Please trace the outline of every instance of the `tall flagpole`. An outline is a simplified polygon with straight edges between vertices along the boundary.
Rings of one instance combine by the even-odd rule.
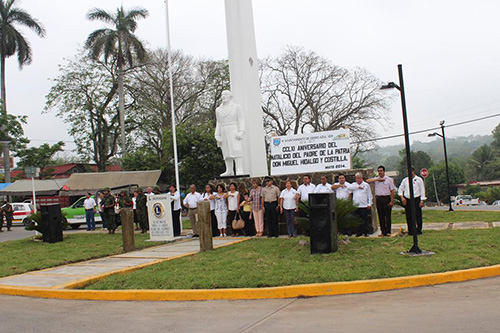
[[[180,190],[179,172],[178,165],[178,158],[176,136],[176,128],[175,113],[174,102],[173,79],[172,63],[171,48],[170,34],[169,15],[169,11],[168,0],[165,0],[166,14],[166,36],[167,46],[168,62],[169,82],[171,106],[171,112],[172,130],[173,142],[175,175],[176,187],[179,192]]]

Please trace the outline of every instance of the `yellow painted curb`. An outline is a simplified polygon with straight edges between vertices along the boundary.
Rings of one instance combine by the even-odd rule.
[[[0,294],[11,295],[61,299],[76,300],[128,301],[186,301],[209,300],[241,300],[287,298],[340,295],[347,294],[354,294],[408,288],[434,285],[452,282],[460,282],[489,277],[500,276],[500,265],[448,272],[393,278],[358,281],[300,285],[265,288],[255,288],[199,290],[130,290],[108,291],[84,290],[70,290],[38,289],[19,287],[0,286]]]

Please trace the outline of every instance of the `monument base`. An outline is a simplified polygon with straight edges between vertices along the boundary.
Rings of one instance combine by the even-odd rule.
[[[250,178],[250,174],[246,174],[242,175],[238,175],[224,176],[220,176],[213,181],[216,181],[218,180],[233,179]]]

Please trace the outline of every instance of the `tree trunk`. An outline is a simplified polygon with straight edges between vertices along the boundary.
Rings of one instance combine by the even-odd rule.
[[[6,100],[6,89],[5,70],[6,72],[5,65],[5,56],[1,54],[1,79],[0,77],[1,83],[1,105],[6,116],[7,113]],[[4,169],[5,183],[11,183],[10,164],[9,148],[9,144],[7,141],[3,143],[3,161]],[[8,133],[3,133],[6,141],[8,137]],[[5,126],[0,130],[6,132]]]

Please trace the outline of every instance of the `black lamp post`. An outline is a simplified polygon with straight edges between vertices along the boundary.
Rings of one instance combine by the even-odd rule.
[[[445,167],[447,182],[448,193],[449,199],[449,211],[454,211],[452,206],[451,193],[451,188],[449,174],[447,151],[445,135],[444,125],[445,121],[444,120],[440,122],[442,133],[443,134],[435,133],[431,133],[427,135],[430,137],[437,136],[441,137],[443,141],[443,145],[445,162]]]
[[[405,146],[407,165],[408,178],[408,182],[410,194],[410,203],[406,203],[410,205],[410,219],[413,231],[413,244],[412,248],[408,252],[411,254],[421,254],[422,252],[418,245],[418,235],[416,223],[416,212],[415,205],[413,184],[411,156],[410,151],[410,146],[408,125],[406,105],[404,85],[403,78],[403,71],[402,66],[401,64],[398,65],[399,81],[399,86],[393,82],[389,82],[387,85],[383,85],[380,89],[390,89],[395,88],[400,91],[403,119],[404,130]]]

